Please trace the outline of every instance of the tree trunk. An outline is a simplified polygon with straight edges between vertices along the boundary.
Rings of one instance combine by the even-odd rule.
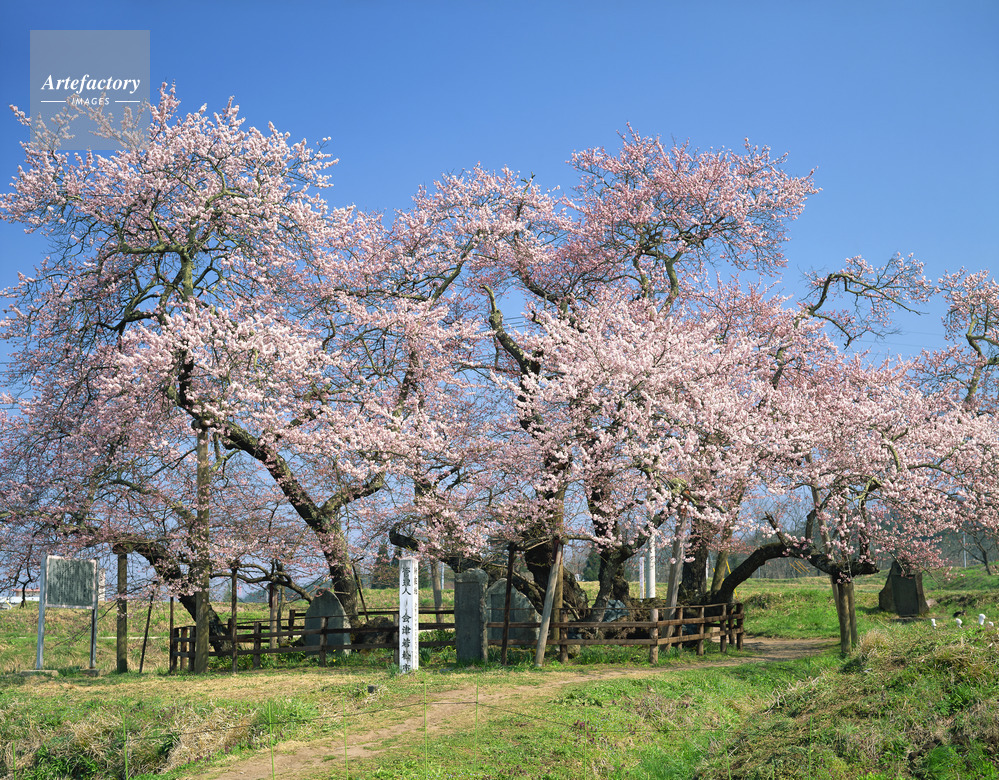
[[[534,546],[524,552],[524,560],[535,586],[528,592],[524,592],[515,581],[514,585],[529,599],[536,610],[541,611],[544,605],[544,594],[554,561],[556,540],[551,540]],[[562,588],[563,608],[571,610],[574,617],[580,617],[588,610],[588,598],[570,570],[562,567]],[[494,567],[497,572],[503,569],[499,567]],[[497,574],[497,579],[503,574]]]
[[[785,556],[786,547],[777,541],[760,547],[755,550],[727,576],[723,579],[720,587],[712,592],[712,600],[721,603],[731,603],[734,599],[735,590],[753,575],[752,574],[769,560]]]
[[[591,620],[603,620],[603,612],[610,600],[618,600],[631,607],[630,585],[625,575],[625,563],[627,558],[623,557],[622,551],[616,548],[606,548],[600,551],[600,566],[598,575],[599,585],[598,593],[593,605]]]
[[[709,556],[709,551],[706,538],[700,534],[693,534],[691,540],[691,549],[689,554],[693,557],[693,561],[684,561],[682,567],[682,573],[679,591],[679,601],[683,604],[695,604],[704,603],[708,593],[706,578],[706,573]]]
[[[983,545],[977,537],[973,535],[973,540],[980,553],[980,559],[984,565],[987,576],[992,576],[993,573],[991,569],[987,550],[985,545]]]
[[[725,570],[728,565],[728,550],[719,550],[717,559],[715,557],[715,572],[711,578],[711,589],[707,592],[712,601],[714,596],[721,589],[721,585],[725,580]]]
[[[831,575],[831,579],[834,601],[836,608],[840,631],[840,653],[845,658],[851,652],[851,638],[850,621],[845,582],[840,584],[838,575]]]
[[[431,561],[429,565],[436,615],[438,623],[442,621],[441,611],[443,608],[441,583],[440,579],[443,564],[438,561]]]
[[[859,644],[859,639],[856,616],[854,582],[851,580],[845,584],[846,592],[846,599],[851,642],[851,647],[854,648]]]

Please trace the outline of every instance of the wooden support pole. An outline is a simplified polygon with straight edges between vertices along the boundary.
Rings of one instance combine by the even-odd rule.
[[[144,667],[144,658],[145,658],[151,620],[151,615],[154,598],[156,594],[155,588],[151,593],[147,611],[147,618],[144,631],[142,647],[140,658],[139,674],[142,674]]]
[[[237,641],[237,628],[238,584],[237,579],[238,569],[238,565],[233,565],[231,571],[231,625],[230,629],[231,651],[231,670],[234,675],[237,671],[237,656],[238,652]]]
[[[696,656],[704,656],[704,636],[707,632],[708,628],[705,618],[705,606],[701,605],[699,608],[698,620],[699,619],[699,637],[696,647]]]
[[[553,598],[553,612],[556,624],[560,621],[560,617],[563,607],[563,601],[564,579],[563,566],[564,556],[562,553],[563,549],[563,545],[560,541],[559,546],[559,553],[556,557],[556,577],[555,590]],[[557,642],[559,638],[558,629],[553,628],[551,634],[552,641]]]
[[[207,672],[209,654],[210,570],[211,566],[209,550],[211,465],[210,460],[210,434],[207,427],[196,421],[194,425],[197,437],[196,458],[197,498],[197,508],[194,532],[195,559],[191,566],[197,587],[196,600],[196,627],[193,672],[200,674]]]
[[[543,666],[544,657],[550,624],[555,593],[556,582],[561,571],[562,546],[557,538],[555,544],[556,549],[554,563],[551,570],[546,590],[535,660],[535,666],[539,668]]]
[[[116,632],[116,669],[118,673],[126,673],[128,669],[128,638],[127,593],[127,554],[123,552],[117,554],[117,609]]]
[[[280,630],[280,626],[277,603],[277,588],[272,579],[268,584],[268,596],[270,635],[269,644],[271,648],[275,647],[277,642],[274,635]],[[272,575],[275,570],[273,563],[272,565]]]
[[[512,577],[515,559],[516,546],[512,542],[509,546],[508,561],[506,579],[505,600],[503,618],[504,622],[503,629],[501,651],[501,665],[506,665],[508,652],[510,613],[512,593]]]

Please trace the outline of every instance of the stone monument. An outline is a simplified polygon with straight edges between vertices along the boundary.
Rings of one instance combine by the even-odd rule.
[[[313,599],[305,614],[304,625],[305,630],[316,630],[322,628],[322,618],[327,617],[327,628],[332,629],[348,629],[343,633],[328,633],[326,645],[328,652],[338,656],[351,651],[342,649],[342,645],[350,643],[350,623],[342,606],[332,591],[320,590]],[[310,654],[318,654],[320,649],[320,634],[311,634],[302,636],[303,652]]]
[[[879,606],[883,611],[892,612],[902,617],[913,617],[927,614],[929,610],[924,594],[921,573],[911,573],[905,570],[896,559],[893,563],[884,588],[879,592]]]
[[[488,661],[488,652],[486,622],[486,591],[489,577],[482,569],[473,569],[455,574],[455,616],[456,650],[457,660],[463,663]]]
[[[504,612],[506,593],[506,578],[495,581],[486,591],[486,602],[490,623],[502,623],[504,619]],[[511,594],[510,623],[533,622],[540,623],[540,616],[526,596],[517,590],[512,588]],[[538,639],[538,628],[518,628],[510,627],[508,637],[510,641],[535,646]],[[488,638],[490,642],[502,642],[503,627],[493,627],[488,629]]]

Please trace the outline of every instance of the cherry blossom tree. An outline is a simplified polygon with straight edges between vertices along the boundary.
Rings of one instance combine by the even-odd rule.
[[[448,175],[391,218],[329,207],[321,196],[332,159],[276,131],[243,130],[236,106],[180,116],[174,93],[163,89],[143,146],[109,156],[70,156],[30,146],[12,192],[0,197],[0,215],[48,237],[54,253],[14,288],[2,333],[16,347],[8,377],[11,410],[2,422],[16,479],[2,489],[9,511],[35,515],[92,543],[139,543],[123,506],[169,511],[191,579],[201,583],[216,563],[258,538],[260,556],[289,554],[293,527],[309,529],[339,598],[355,613],[353,558],[385,538],[461,569],[480,565],[502,574],[486,551],[511,544],[522,551],[529,575],[514,584],[539,603],[561,543],[575,538],[599,545],[601,565],[598,610],[612,597],[628,597],[623,565],[651,536],[684,542],[686,599],[727,598],[757,565],[782,554],[804,558],[845,586],[888,553],[930,560],[933,533],[954,523],[957,492],[993,461],[978,457],[990,434],[967,429],[994,358],[993,322],[971,314],[963,399],[917,386],[911,365],[877,366],[846,357],[834,341],[890,329],[893,309],[917,307],[931,291],[916,261],[899,255],[878,268],[859,257],[812,279],[812,296],[798,303],[768,288],[786,268],[787,227],[815,191],[811,174],[793,177],[766,147],[702,152],[628,132],[616,153],[596,148],[572,156],[580,184],[568,197],[548,193],[509,170]],[[704,583],[705,562],[763,524],[774,536],[725,579]],[[803,534],[781,516],[751,507],[790,496],[808,498]],[[949,281],[955,310],[980,311],[979,282],[963,277]],[[590,606],[569,572],[561,580],[564,603],[580,614]],[[508,317],[511,301],[524,302],[522,325]],[[901,508],[919,510],[919,523],[898,523]],[[31,456],[34,438],[46,442],[45,456]],[[280,515],[283,532],[265,524]]]
[[[995,488],[999,474],[999,381],[999,285],[987,271],[969,273],[963,269],[940,279],[939,287],[949,306],[944,321],[947,336],[953,343],[950,348],[934,353],[924,353],[921,368],[925,384],[940,397],[941,406],[958,404],[968,446],[960,450],[960,458],[952,470],[961,483],[954,493],[961,530],[975,541],[988,571],[987,549],[999,542],[999,497]]]
[[[212,443],[257,465],[314,534],[325,556],[335,593],[354,612],[355,583],[342,524],[345,507],[382,489],[391,452],[406,448],[399,420],[405,414],[407,355],[399,340],[422,338],[419,309],[390,319],[332,295],[327,270],[368,240],[368,222],[348,210],[330,211],[317,192],[326,186],[330,157],[276,131],[244,130],[235,104],[210,117],[205,109],[180,117],[176,96],[163,88],[144,145],[108,156],[69,156],[29,144],[13,190],[0,198],[2,216],[48,238],[54,250],[33,274],[5,293],[11,301],[2,336],[15,346],[8,382],[20,396],[10,417],[53,439],[73,435],[84,445],[87,434],[81,422],[103,427],[92,440],[104,445],[117,439],[135,455],[154,442],[180,436],[178,414],[192,425],[198,442],[195,472],[208,473]],[[206,476],[195,502],[195,523],[188,528],[190,547],[201,551],[191,565],[207,573],[211,547],[224,546],[224,539],[209,539],[210,493]],[[23,475],[48,494],[52,472]],[[103,523],[107,542],[116,542],[115,523]],[[80,468],[90,468],[99,453],[85,452]],[[71,510],[89,512],[86,499]],[[77,485],[95,483],[77,474]],[[169,416],[172,434],[161,428]]]

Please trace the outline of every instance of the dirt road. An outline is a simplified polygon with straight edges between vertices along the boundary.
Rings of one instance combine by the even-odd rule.
[[[372,757],[386,749],[384,742],[410,734],[424,733],[423,700],[412,717],[383,727],[364,728],[364,716],[358,717],[356,733],[348,733],[346,749],[340,737],[306,742],[286,742],[276,746],[273,757],[273,777],[283,780],[297,780],[331,772],[342,766],[345,751],[349,761]],[[559,687],[622,677],[645,677],[665,674],[688,666],[660,668],[590,668],[567,671],[541,684],[509,686],[496,690],[491,689],[478,692],[478,718],[480,724],[489,719],[490,706],[502,706],[539,697],[550,697]],[[746,638],[743,649],[758,654],[751,658],[725,658],[698,663],[699,667],[733,666],[748,663],[771,663],[788,661],[811,656],[838,645],[834,640]],[[427,731],[432,735],[439,732],[470,728],[475,710],[476,689],[467,686],[432,694],[427,698]],[[230,765],[196,776],[208,780],[271,780],[272,771],[270,751],[262,751],[256,755],[236,761]]]

